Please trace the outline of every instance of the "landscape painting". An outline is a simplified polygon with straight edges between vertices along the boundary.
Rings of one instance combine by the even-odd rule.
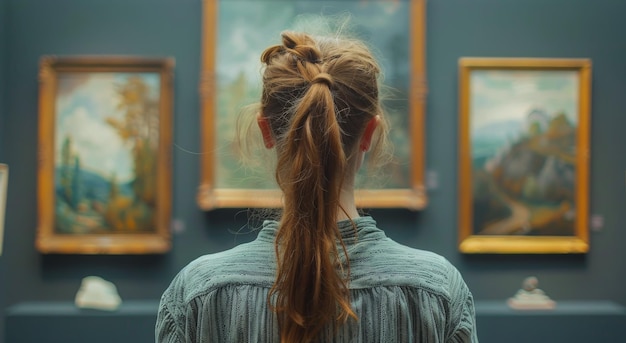
[[[394,159],[379,176],[384,177],[375,187],[406,188],[409,184],[409,162],[408,122],[409,62],[408,1],[373,1],[369,3],[353,1],[223,1],[220,5],[220,18],[218,31],[217,80],[217,125],[216,136],[219,160],[216,168],[218,188],[277,188],[270,172],[263,168],[242,168],[234,146],[236,121],[243,107],[259,101],[261,93],[260,55],[266,47],[280,43],[280,32],[290,28],[296,30],[301,24],[322,29],[327,26],[319,16],[324,13],[329,17],[350,13],[351,34],[362,38],[375,48],[376,53],[380,54],[386,85],[394,90],[394,100],[386,103],[386,112],[394,130],[391,137],[396,148]],[[360,178],[362,184],[366,178]]]
[[[575,202],[576,136],[578,121],[578,79],[576,71],[500,71],[475,71],[470,75],[471,101],[470,113],[473,192],[474,200],[473,233],[483,235],[512,235],[517,234],[570,236],[574,234]]]
[[[269,194],[277,188],[268,159],[256,164],[242,164],[236,138],[236,130],[242,109],[259,101],[261,92],[261,69],[260,56],[264,49],[272,45],[280,44],[280,33],[285,30],[300,30],[314,34],[340,34],[361,39],[368,44],[380,63],[384,77],[381,92],[386,100],[383,105],[392,129],[391,139],[395,150],[389,164],[366,175],[365,167],[357,178],[357,188],[384,191],[402,191],[421,192],[421,154],[423,97],[425,90],[422,60],[423,50],[419,27],[423,27],[423,1],[306,1],[254,0],[229,1],[205,0],[205,25],[216,22],[215,31],[209,25],[205,29],[205,86],[201,88],[204,114],[208,123],[202,126],[202,138],[210,141],[203,143],[203,170],[203,185],[211,188],[200,198],[224,195],[223,199],[232,199],[237,194],[242,194],[241,201],[229,202],[235,206],[255,206],[245,199],[256,198],[250,194]],[[383,193],[378,193],[377,199],[390,199]],[[395,203],[403,203],[400,196]]]
[[[158,236],[165,224],[159,210],[169,213],[160,197],[170,192],[166,190],[169,171],[164,170],[169,159],[164,153],[163,143],[169,139],[170,119],[169,100],[162,97],[170,92],[162,88],[169,85],[163,82],[165,64],[160,68],[143,68],[139,64],[134,70],[125,64],[111,64],[106,67],[93,65],[93,69],[81,68],[78,62],[74,69],[58,67],[55,71],[52,110],[53,118],[46,118],[45,122],[50,119],[53,144],[52,152],[53,220],[49,234],[58,238],[69,237],[81,237],[100,238],[100,242],[115,242],[117,237],[127,243],[129,237]]]
[[[155,231],[156,180],[159,133],[159,109],[160,77],[158,73],[64,73],[58,76],[56,109],[55,166],[55,229],[58,233],[71,234],[100,233],[149,233]]]
[[[580,183],[581,159],[586,159],[587,148],[580,139],[581,131],[588,130],[586,113],[581,106],[581,83],[580,70],[573,68],[552,69],[510,68],[474,68],[467,74],[467,98],[468,106],[465,112],[467,123],[467,146],[469,161],[470,202],[471,222],[462,223],[471,228],[470,235],[478,237],[511,236],[565,238],[578,236],[581,217],[581,191],[579,187],[587,188],[584,183]]]

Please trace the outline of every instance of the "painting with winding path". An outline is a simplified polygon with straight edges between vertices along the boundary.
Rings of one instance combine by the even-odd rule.
[[[470,77],[470,119],[469,123],[472,179],[472,227],[475,235],[575,236],[576,217],[576,168],[579,79],[575,70],[474,70]]]

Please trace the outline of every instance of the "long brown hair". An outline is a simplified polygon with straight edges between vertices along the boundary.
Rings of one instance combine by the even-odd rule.
[[[379,101],[378,82],[380,68],[368,49],[359,41],[334,38],[319,38],[296,32],[283,32],[281,44],[267,48],[260,57],[264,65],[263,84],[260,113],[269,123],[276,145],[277,157],[276,180],[284,195],[284,206],[276,239],[277,278],[267,298],[278,317],[282,342],[309,342],[315,339],[327,325],[341,325],[351,318],[358,319],[351,307],[348,285],[349,267],[346,249],[337,226],[338,211],[346,212],[340,205],[340,195],[344,181],[354,173],[355,157],[361,137],[369,120],[382,113]]]

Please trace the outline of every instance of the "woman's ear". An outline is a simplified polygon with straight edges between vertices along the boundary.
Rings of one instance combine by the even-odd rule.
[[[258,113],[257,114],[257,123],[261,131],[264,143],[266,148],[270,149],[274,147],[275,143],[275,141],[272,135],[271,129],[269,123],[266,118],[262,116],[260,112]]]
[[[374,133],[380,122],[380,116],[376,115],[368,122],[365,129],[360,141],[360,146],[359,146],[361,151],[365,152],[369,151],[371,145],[371,141]]]

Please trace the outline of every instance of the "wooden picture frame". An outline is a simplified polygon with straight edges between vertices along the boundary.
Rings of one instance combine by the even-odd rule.
[[[6,202],[8,185],[9,169],[8,164],[0,164],[0,256],[2,255],[3,247],[4,228],[5,218]]]
[[[45,56],[40,59],[38,205],[38,223],[35,247],[42,253],[75,254],[148,254],[163,253],[170,250],[172,109],[174,60],[166,58],[110,57],[65,57]]]
[[[378,20],[391,11],[402,20],[389,20],[381,30],[366,25],[375,25],[373,20],[365,21],[360,12],[352,14],[352,22],[366,21],[362,26],[377,34],[385,33],[395,26],[405,39],[399,41],[396,47],[402,56],[398,61],[382,58],[383,64],[405,66],[394,72],[407,80],[405,87],[396,88],[396,97],[401,99],[404,108],[393,112],[391,139],[405,140],[395,144],[396,154],[395,159],[398,169],[405,168],[397,186],[391,183],[375,188],[366,187],[356,190],[357,206],[361,208],[391,208],[396,207],[417,210],[426,207],[427,199],[424,184],[424,163],[425,159],[424,142],[424,117],[426,93],[425,60],[425,0],[405,0],[390,2],[363,2],[357,1],[323,2],[311,0],[298,0],[291,2],[267,0],[253,1],[203,0],[203,13],[202,72],[199,90],[201,97],[201,130],[200,181],[197,197],[198,206],[204,210],[231,207],[276,208],[281,206],[280,193],[277,186],[265,187],[230,185],[224,178],[238,168],[237,159],[229,156],[229,149],[219,142],[233,140],[224,137],[233,132],[231,120],[237,116],[239,107],[249,104],[233,98],[233,94],[244,93],[250,91],[233,88],[234,83],[241,81],[240,75],[260,74],[260,55],[264,47],[279,43],[279,31],[290,29],[281,23],[289,23],[307,7],[310,13],[332,17],[344,11],[333,11],[333,6],[345,6],[341,9],[372,6],[402,6],[375,12]],[[241,39],[249,39],[245,43],[229,49],[220,49],[221,44]],[[253,70],[248,73],[232,68],[233,63],[241,55],[242,65]],[[376,52],[389,50],[389,46],[376,46],[375,42],[390,41],[373,38],[369,41]],[[273,181],[273,172],[263,172],[263,179]],[[237,56],[236,51],[242,47],[249,50]],[[233,80],[228,89],[222,82],[227,79]],[[267,12],[272,19],[268,21],[260,12]],[[255,178],[246,176],[237,177],[237,181]],[[392,74],[389,70],[384,73],[387,81]],[[287,7],[293,11],[286,14],[282,11]],[[221,107],[233,113],[220,112]],[[260,88],[257,92],[256,102],[260,97]],[[227,163],[231,163],[230,167],[223,167]],[[256,86],[260,87],[260,78]]]
[[[589,179],[591,60],[585,59],[512,58],[460,58],[459,63],[459,250],[464,253],[542,254],[547,253],[585,253],[589,250],[588,217]]]

